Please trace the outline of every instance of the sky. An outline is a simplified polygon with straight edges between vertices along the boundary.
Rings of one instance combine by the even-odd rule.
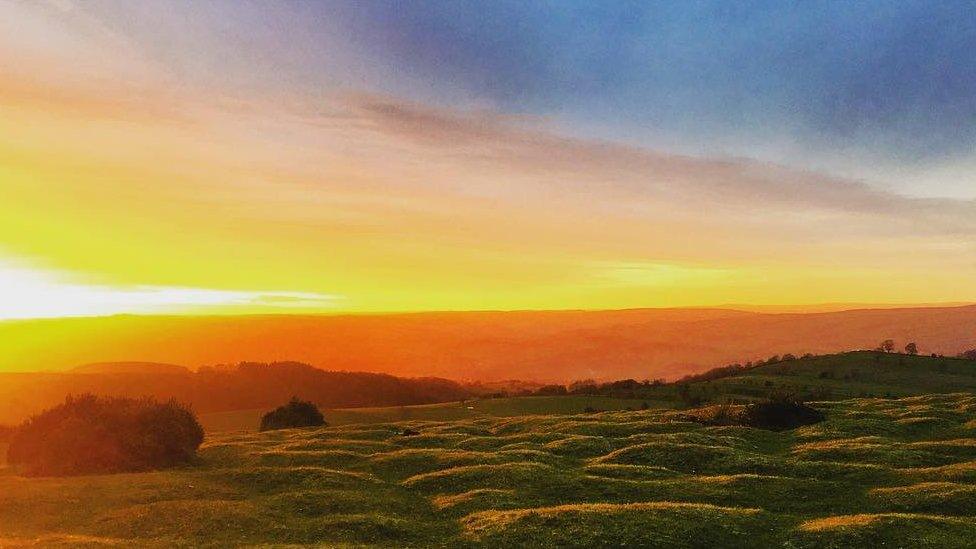
[[[543,309],[976,301],[976,11],[969,2],[464,2],[32,1],[0,0],[0,319],[134,313],[224,313]]]

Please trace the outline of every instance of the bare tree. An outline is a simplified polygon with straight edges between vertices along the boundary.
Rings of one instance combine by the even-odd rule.
[[[909,342],[905,347],[905,352],[909,355],[916,355],[918,354],[918,350],[917,346],[915,342]]]
[[[895,344],[894,340],[890,339],[885,339],[881,344],[881,350],[887,353],[893,352],[894,348],[895,348]]]

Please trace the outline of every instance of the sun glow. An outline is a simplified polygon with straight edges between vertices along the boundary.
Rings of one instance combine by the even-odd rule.
[[[62,273],[7,261],[0,264],[0,319],[15,319],[105,315],[125,313],[176,313],[195,312],[208,313],[241,310],[249,312],[259,311],[263,308],[275,309],[327,310],[333,306],[337,296],[303,292],[261,291],[236,291],[200,288],[155,286],[137,286],[119,287],[75,282]]]
[[[188,42],[151,37],[191,19],[124,32],[137,18],[117,20],[84,3],[60,2],[71,9],[17,2],[0,6],[0,202],[0,318],[148,312],[392,311],[667,307],[727,304],[784,305],[848,302],[869,303],[974,302],[976,218],[971,200],[898,192],[880,184],[743,157],[687,156],[644,141],[596,141],[569,124],[478,102],[457,101],[331,79],[262,78],[260,86],[247,86],[234,77],[260,74],[252,65],[233,67],[209,31]],[[247,60],[296,60],[276,41]],[[183,63],[200,59],[201,75]],[[21,266],[19,257],[41,262]]]

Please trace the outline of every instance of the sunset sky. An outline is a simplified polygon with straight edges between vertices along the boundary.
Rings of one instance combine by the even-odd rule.
[[[0,1],[0,319],[160,312],[215,313],[660,307],[734,304],[976,302],[976,10],[970,2],[312,2]]]

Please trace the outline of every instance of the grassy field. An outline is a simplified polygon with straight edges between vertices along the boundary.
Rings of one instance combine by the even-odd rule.
[[[968,547],[976,537],[976,395],[920,395],[896,400],[858,399],[816,404],[828,414],[826,422],[780,433],[741,427],[711,427],[688,421],[690,411],[660,409],[565,415],[485,416],[444,421],[418,420],[260,433],[229,433],[208,435],[196,466],[166,472],[53,479],[24,479],[7,470],[0,474],[0,546],[211,546],[316,544],[330,546],[418,546],[757,547]],[[406,427],[420,432],[404,437]]]
[[[614,398],[599,396],[578,396],[558,397],[541,396],[488,399],[474,399],[426,405],[339,409],[325,410],[324,414],[329,424],[335,426],[359,423],[384,423],[415,420],[438,421],[467,420],[488,417],[508,417],[526,415],[567,414],[584,412],[587,408],[599,411],[607,411],[631,409],[640,409],[644,403],[651,407],[668,407],[671,403],[650,400]],[[201,414],[200,420],[207,432],[252,431],[257,429],[262,415],[269,410],[255,409]]]
[[[754,400],[778,391],[797,394],[806,399],[829,400],[859,397],[896,397],[959,391],[976,391],[976,361],[945,357],[914,356],[863,351],[845,353],[767,364],[732,377],[688,383],[689,394],[706,402]],[[418,420],[451,421],[489,417],[507,417],[531,414],[569,414],[582,412],[588,408],[602,411],[638,409],[646,402],[652,408],[687,406],[679,394],[679,385],[642,386],[639,398],[614,398],[607,396],[572,395],[567,397],[518,397],[494,399],[475,399],[427,405],[325,410],[325,415],[331,425],[340,425]],[[208,432],[256,430],[265,408],[201,414],[200,419]]]
[[[916,356],[868,351],[849,352],[766,364],[740,373],[736,376],[704,381],[641,387],[637,396],[660,402],[672,402],[672,406],[681,406],[683,400],[678,391],[686,384],[690,395],[711,402],[730,400],[746,401],[766,397],[772,392],[794,393],[808,400],[831,400],[859,397],[895,397],[959,391],[976,391],[976,361],[947,357]],[[614,396],[627,396],[625,392]]]
[[[745,375],[695,384],[697,389],[719,394],[749,398],[766,396],[772,388],[798,393],[815,393],[828,400],[856,397],[894,397],[957,391],[976,391],[976,361],[944,357],[916,356],[859,351],[764,365],[750,371]]]

